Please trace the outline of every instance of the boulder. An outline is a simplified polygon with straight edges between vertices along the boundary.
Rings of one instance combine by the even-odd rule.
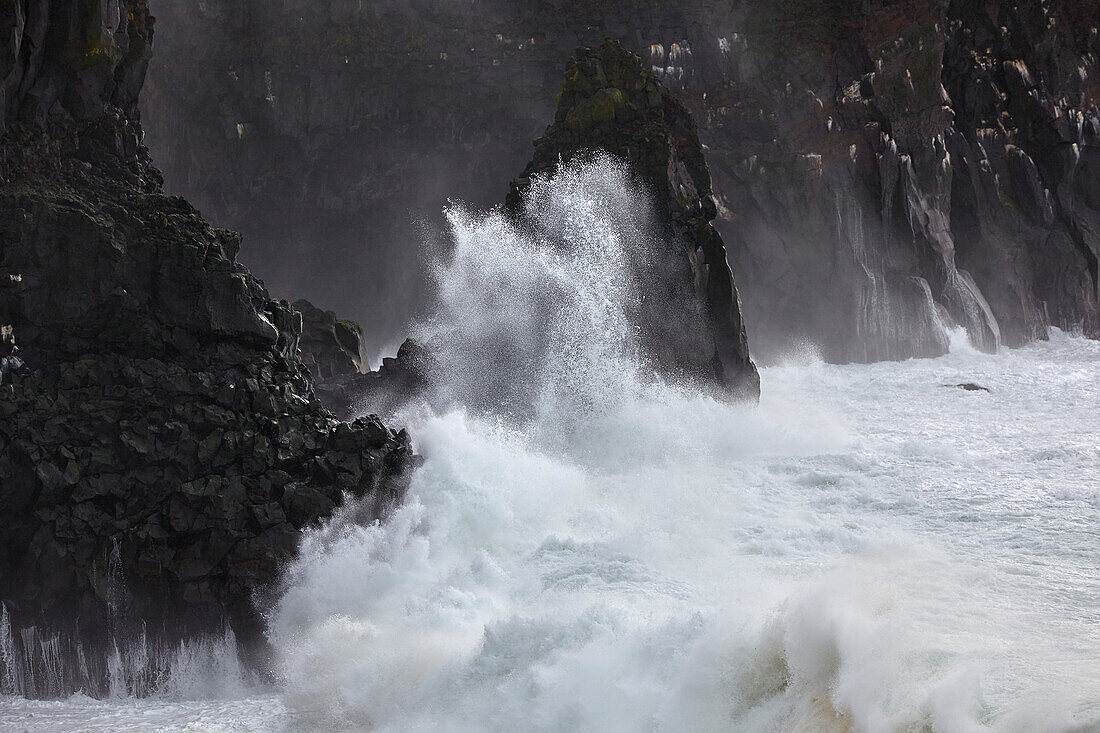
[[[302,316],[302,333],[299,343],[300,357],[316,380],[322,381],[341,376],[369,371],[369,364],[364,354],[363,327],[352,321],[339,319],[334,312],[321,310],[303,298],[292,303],[292,308]]]

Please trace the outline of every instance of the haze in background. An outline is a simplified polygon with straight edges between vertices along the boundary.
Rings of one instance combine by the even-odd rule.
[[[243,258],[281,297],[305,297],[363,323],[372,349],[401,341],[411,317],[430,303],[424,230],[441,231],[439,213],[451,197],[482,208],[496,204],[530,155],[530,141],[551,120],[564,62],[577,46],[615,37],[639,53],[688,104],[698,121],[719,198],[719,220],[742,298],[752,354],[765,362],[810,342],[832,363],[944,354],[941,322],[963,325],[974,343],[987,351],[1045,337],[1049,326],[1095,334],[1100,328],[1097,288],[1100,247],[1100,83],[1093,60],[1100,52],[1100,5],[1022,0],[1012,5],[910,0],[900,3],[649,0],[418,1],[156,0],[157,48],[143,105],[150,145],[171,189],[189,196],[215,222],[245,232]]]

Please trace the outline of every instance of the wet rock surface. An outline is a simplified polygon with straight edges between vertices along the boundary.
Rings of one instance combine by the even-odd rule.
[[[980,391],[985,392],[992,392],[989,388],[983,386],[976,383],[960,383],[958,384],[949,384],[943,385],[943,387],[960,389],[965,391],[976,392]]]
[[[330,289],[333,260],[351,286],[333,307],[355,318],[385,303],[379,339],[393,339],[416,304],[422,256],[409,242],[409,223],[440,208],[448,195],[487,207],[503,199],[509,181],[530,157],[529,143],[554,114],[562,64],[575,48],[613,38],[635,51],[695,115],[719,203],[717,220],[739,288],[755,354],[774,358],[809,344],[832,362],[938,355],[948,349],[944,326],[964,325],[975,344],[987,349],[1044,337],[1048,325],[1097,333],[1098,167],[1098,6],[1066,0],[996,3],[947,0],[658,2],[644,0],[433,3],[282,3],[158,0],[171,61],[154,67],[154,94],[146,98],[158,158],[166,164],[171,188],[192,195],[218,222],[265,235],[268,251],[301,253],[292,273],[269,268],[271,282],[320,299]]]
[[[506,208],[522,219],[522,195],[534,177],[551,175],[561,165],[602,150],[627,162],[642,191],[653,200],[665,241],[653,243],[665,251],[658,253],[659,271],[654,278],[642,272],[640,282],[656,285],[661,312],[638,314],[638,328],[646,352],[653,355],[657,366],[667,373],[719,384],[735,396],[754,400],[759,397],[759,376],[750,356],[741,307],[722,238],[710,224],[716,215],[709,173],[692,116],[636,55],[611,40],[596,48],[580,48],[567,65],[555,120],[535,143],[535,155],[511,190]]]
[[[348,494],[366,499],[363,510],[376,517],[403,493],[413,459],[407,434],[390,430],[373,417],[342,424],[319,401],[298,350],[303,331],[301,312],[269,296],[264,286],[236,261],[241,236],[209,225],[184,199],[167,196],[142,144],[134,105],[153,38],[145,2],[54,2],[15,6],[8,67],[0,163],[0,320],[14,325],[23,355],[36,372],[0,389],[0,588],[4,692],[50,697],[78,690],[101,695],[112,682],[144,693],[156,679],[142,664],[180,640],[232,627],[253,651],[261,646],[257,599],[278,580],[279,566],[295,553],[300,530],[331,515]],[[135,646],[144,658],[132,666],[140,677],[110,680],[109,655]],[[305,338],[317,339],[313,320]]]
[[[303,298],[292,303],[292,308],[302,315],[302,336],[299,340],[299,355],[316,381],[328,380],[336,377],[369,371],[369,364],[364,354],[363,328],[355,322],[341,319],[332,311],[323,311]]]
[[[317,383],[317,393],[326,405],[342,418],[349,419],[362,414],[376,414],[389,417],[397,414],[412,401],[435,402],[437,407],[444,409],[451,405],[439,402],[432,388],[432,379],[435,363],[428,348],[414,339],[407,339],[400,348],[396,356],[384,358],[376,371],[340,376]]]
[[[519,226],[525,226],[524,197],[534,178],[550,176],[572,161],[609,153],[627,163],[640,193],[652,199],[658,228],[643,261],[631,263],[653,309],[633,314],[644,351],[657,371],[674,378],[691,380],[735,399],[759,399],[760,377],[750,357],[739,302],[721,237],[710,224],[717,210],[711,197],[710,177],[691,115],[636,55],[610,40],[597,48],[580,48],[567,65],[555,119],[535,142],[534,157],[511,187],[504,208]],[[317,391],[337,413],[346,416],[366,413],[392,415],[410,401],[420,400],[446,410],[450,399],[437,387],[447,380],[432,355],[447,344],[404,341],[396,357],[384,359],[376,372],[324,380]],[[500,409],[501,395],[492,395],[488,404],[471,406]]]
[[[741,68],[757,69],[741,84],[731,87],[711,118],[712,166],[720,171],[734,270],[743,278],[747,317],[760,334],[765,350],[801,336],[820,345],[826,358],[837,361],[890,359],[941,354],[948,350],[944,326],[963,325],[974,345],[987,350],[1046,337],[1048,325],[1097,333],[1096,280],[1090,263],[1100,242],[1091,223],[1096,213],[1080,194],[1087,188],[1076,156],[1096,147],[1097,106],[1094,27],[1100,17],[1077,3],[905,2],[841,4],[781,3],[749,13],[745,46],[729,56]]]

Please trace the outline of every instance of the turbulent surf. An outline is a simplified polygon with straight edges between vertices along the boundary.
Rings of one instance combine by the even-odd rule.
[[[423,457],[406,501],[382,523],[358,524],[354,505],[306,536],[269,621],[269,637],[278,654],[278,686],[243,685],[214,698],[183,686],[148,700],[5,701],[0,707],[0,728],[17,721],[27,730],[127,730],[156,723],[158,730],[493,731],[1088,731],[1100,726],[1100,535],[1100,411],[1100,344],[1055,331],[1050,341],[995,355],[979,354],[953,333],[951,354],[940,359],[844,366],[823,364],[810,347],[762,370],[761,406],[735,405],[650,372],[629,322],[645,291],[631,274],[652,233],[625,171],[604,160],[536,184],[527,203],[541,226],[519,229],[499,212],[450,211],[454,247],[437,265],[439,307],[419,336],[449,346],[440,356],[452,409],[411,406],[403,416]]]

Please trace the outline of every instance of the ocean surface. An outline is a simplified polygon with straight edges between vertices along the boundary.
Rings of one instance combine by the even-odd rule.
[[[631,733],[654,731],[1079,732],[1100,731],[1100,343],[1054,331],[1049,341],[994,355],[976,353],[958,332],[944,358],[864,365],[826,365],[807,347],[763,369],[760,407],[728,405],[696,389],[648,377],[627,323],[631,300],[644,296],[626,267],[642,238],[623,173],[607,163],[572,170],[535,188],[528,206],[542,226],[518,233],[498,215],[451,211],[455,250],[438,267],[441,308],[420,334],[459,345],[442,359],[454,410],[411,409],[404,417],[426,462],[415,476],[408,501],[382,524],[359,526],[350,510],[307,536],[268,627],[281,661],[276,685],[255,683],[232,664],[181,668],[167,691],[148,699],[0,700],[0,730],[37,732],[516,731]],[[476,361],[485,351],[500,351],[491,368]],[[487,398],[505,392],[497,410]]]

